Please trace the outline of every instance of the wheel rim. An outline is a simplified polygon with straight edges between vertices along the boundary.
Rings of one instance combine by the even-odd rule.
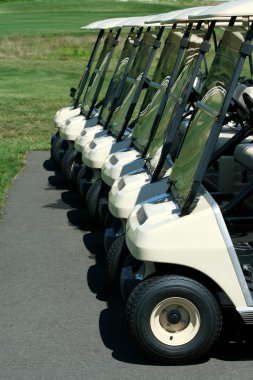
[[[155,306],[150,317],[150,323],[151,329],[154,335],[158,340],[167,345],[176,346],[185,344],[191,341],[195,337],[199,330],[200,326],[200,315],[195,305],[187,299],[179,297],[172,297],[163,300]]]

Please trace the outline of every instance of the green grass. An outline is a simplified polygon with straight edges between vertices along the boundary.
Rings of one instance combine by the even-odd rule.
[[[178,8],[177,4],[170,5],[155,3],[157,4],[145,4],[145,8],[142,2],[130,1],[128,2],[101,0],[96,1],[92,0],[87,0],[83,1],[79,0],[50,0],[39,1],[33,0],[31,1],[22,1],[0,2],[0,22],[2,35],[15,36],[20,34],[25,35],[68,35],[66,34],[76,35],[81,34],[80,27],[88,23],[101,19],[114,17],[140,15],[146,15],[154,13],[164,12],[168,9]]]
[[[69,87],[77,85],[85,60],[87,61],[96,33],[80,31],[80,27],[95,20],[114,17],[140,15],[156,14],[182,7],[207,4],[207,1],[158,1],[154,3],[142,1],[95,0],[0,0],[0,88],[0,111],[1,115],[0,134],[0,209],[4,206],[6,193],[11,184],[12,180],[21,169],[23,165],[26,151],[40,149],[50,149],[50,136],[54,131],[53,120],[55,112],[61,107],[70,103]]]

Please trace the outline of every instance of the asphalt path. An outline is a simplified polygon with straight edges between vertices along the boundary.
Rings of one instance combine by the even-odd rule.
[[[74,190],[67,188],[59,172],[55,170],[47,152],[30,152],[24,170],[15,180],[8,195],[4,218],[0,226],[0,379],[37,379],[63,380],[80,379],[141,379],[229,379],[233,378],[252,379],[253,359],[253,329],[244,329],[236,318],[228,321],[224,339],[220,340],[207,358],[196,364],[184,366],[171,366],[159,365],[146,360],[136,348],[129,336],[124,314],[124,306],[119,296],[109,291],[104,266],[104,256],[102,240],[102,231],[92,224],[82,200]]]

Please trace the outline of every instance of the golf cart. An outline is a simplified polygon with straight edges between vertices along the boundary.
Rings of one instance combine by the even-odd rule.
[[[52,156],[56,163],[60,164],[63,154],[68,148],[68,144],[66,140],[72,140],[75,129],[82,128],[86,124],[91,125],[95,125],[97,121],[98,109],[102,104],[97,104],[98,98],[116,46],[118,45],[118,40],[121,30],[120,24],[125,18],[121,19],[111,19],[93,23],[83,28],[92,29],[100,29],[100,31],[95,44],[88,63],[79,85],[79,88],[77,94],[77,99],[74,100],[74,105],[62,109],[58,111],[55,117],[55,123],[58,131],[52,141],[52,146],[51,150]],[[96,53],[105,29],[109,29],[101,50],[98,59],[91,75],[89,75],[95,58]],[[89,81],[81,104],[79,104],[81,95],[89,78]],[[72,135],[70,136],[70,131],[72,131]],[[74,94],[75,90],[71,92]]]
[[[107,264],[110,280],[113,286],[117,285],[121,265],[122,265],[128,252],[125,243],[124,236],[126,223],[127,219],[135,205],[147,202],[158,202],[167,197],[168,180],[173,165],[173,161],[176,156],[173,145],[175,139],[178,140],[177,133],[181,134],[183,129],[181,141],[188,129],[181,125],[179,116],[169,119],[167,114],[168,125],[165,140],[159,129],[161,125],[157,128],[157,134],[153,136],[153,140],[147,153],[146,159],[151,156],[151,160],[147,162],[143,169],[124,176],[114,183],[109,194],[109,209],[114,218],[108,223],[105,232],[105,246],[107,253]],[[227,167],[230,161],[228,154],[233,150],[238,143],[248,137],[253,132],[251,118],[246,105],[243,99],[243,93],[253,95],[253,87],[246,87],[247,80],[243,77],[243,83],[238,82],[235,90],[225,118],[223,122],[222,131],[220,135],[210,162],[216,165],[218,158],[220,167],[217,176],[219,176],[220,189],[225,186],[220,184],[225,182],[225,177],[228,187],[228,172]],[[227,65],[225,51],[233,49],[233,45],[241,46],[242,36],[239,31],[241,27],[237,24],[236,28],[231,38],[231,32],[225,30],[203,88],[201,95],[203,99],[210,90],[210,83],[216,83],[218,73],[223,71],[226,63]],[[124,162],[121,164],[118,157],[118,161],[114,159],[115,165],[124,170]],[[127,163],[126,168],[132,164]],[[173,97],[172,100],[176,97],[172,92]],[[193,116],[191,122],[195,121]],[[211,175],[214,176],[212,169]],[[251,69],[251,60],[249,60]],[[111,159],[111,168],[113,162]]]
[[[88,62],[81,77],[77,88],[70,88],[70,95],[73,99],[73,104],[67,107],[63,108],[56,112],[55,119],[56,128],[60,128],[61,124],[62,126],[66,120],[74,116],[79,115],[81,110],[80,105],[80,99],[83,92],[86,84],[88,80],[92,66],[94,62],[103,36],[106,29],[110,29],[114,27],[124,19],[121,18],[117,19],[112,19],[97,21],[82,27],[81,29],[91,30],[95,30],[99,29],[99,32],[91,54]]]
[[[70,145],[68,152],[64,156],[62,163],[63,176],[69,181],[76,179],[77,183],[86,175],[87,177],[87,171],[85,167],[81,168],[82,164],[81,156],[84,146],[98,136],[104,136],[107,132],[108,126],[116,105],[119,106],[124,97],[119,98],[126,86],[125,82],[132,65],[133,60],[138,61],[138,57],[140,57],[140,51],[144,49],[147,37],[150,33],[150,27],[144,34],[142,40],[140,40],[143,29],[142,25],[144,20],[148,20],[151,16],[146,17],[136,17],[125,21],[122,26],[131,28],[131,29],[126,39],[125,43],[108,88],[100,111],[96,125],[90,125],[91,129],[86,123],[81,132],[76,129],[73,132],[73,123],[70,122],[69,129],[73,139],[76,136],[74,143]],[[81,170],[77,177],[74,173]],[[131,19],[131,24],[127,25]],[[70,121],[75,122],[75,118]],[[143,65],[146,64],[144,60]]]
[[[142,39],[134,60],[125,82],[121,93],[115,106],[113,111],[110,116],[107,126],[106,133],[99,137],[95,137],[90,143],[85,145],[82,155],[82,159],[85,166],[92,168],[93,172],[92,178],[84,178],[84,184],[91,184],[98,181],[96,180],[100,178],[100,170],[94,170],[101,167],[101,161],[108,148],[119,135],[125,135],[121,140],[120,145],[122,149],[129,145],[131,128],[127,129],[130,120],[133,114],[136,105],[144,86],[145,81],[156,51],[160,46],[160,41],[165,27],[162,27],[157,30],[153,31],[149,29],[144,35]],[[91,204],[90,200],[94,197],[89,188],[86,196],[87,204]],[[103,155],[96,155],[96,160],[93,165],[93,160],[89,154],[100,152],[102,148]],[[98,191],[101,189],[95,189],[95,196]],[[87,164],[87,160],[92,163],[91,165]],[[99,147],[95,149],[98,145]]]
[[[176,23],[171,25],[172,28],[165,42],[162,52],[151,80],[147,78],[147,73],[148,69],[146,66],[145,73],[132,96],[132,100],[128,94],[128,107],[120,107],[116,108],[112,117],[107,135],[93,140],[90,144],[86,145],[83,151],[83,161],[85,165],[93,169],[93,177],[91,181],[92,185],[88,191],[86,197],[86,202],[92,217],[96,218],[98,214],[98,200],[100,196],[109,191],[107,184],[104,188],[100,178],[101,174],[100,170],[108,154],[126,149],[128,154],[131,148],[132,140],[136,129],[139,125],[139,121],[148,111],[148,117],[154,119],[158,105],[163,97],[167,95],[172,85],[176,78],[183,54],[188,44],[188,38],[189,30],[183,34],[181,28],[177,28]],[[130,119],[137,102],[140,101],[139,96],[144,84],[148,88],[139,112],[136,118],[130,123]],[[150,124],[141,128],[142,132],[148,131],[145,136],[147,140],[150,130]],[[196,35],[191,47],[194,52],[194,44],[198,44],[198,36]],[[155,47],[152,47],[151,55],[153,54]],[[191,54],[189,54],[189,62],[191,62]],[[164,31],[162,26],[159,33]],[[125,106],[126,102],[121,103]],[[135,73],[136,76],[140,70]],[[143,63],[143,56],[141,58]]]
[[[126,231],[126,243],[132,255],[127,258],[127,262],[132,264],[123,268],[121,278],[121,291],[127,300],[127,315],[132,335],[139,348],[152,359],[160,362],[172,364],[183,364],[193,362],[204,356],[210,349],[220,334],[222,323],[222,311],[224,306],[230,306],[238,312],[246,324],[253,324],[252,272],[253,256],[252,202],[244,202],[253,189],[250,183],[234,197],[228,201],[225,194],[212,194],[202,184],[203,178],[215,147],[220,133],[245,60],[252,52],[253,22],[252,24],[253,6],[252,1],[243,0],[220,4],[199,17],[205,20],[232,17],[225,37],[226,46],[221,57],[223,64],[220,71],[216,71],[216,81],[205,81],[206,92],[202,100],[197,102],[197,111],[187,130],[185,137],[170,172],[166,197],[155,203],[146,203],[135,206],[128,220]],[[252,170],[251,146],[237,147],[234,154],[237,162],[247,170]],[[245,30],[238,35],[238,29],[232,26],[237,17],[243,17]],[[252,97],[248,95],[242,96],[251,114],[253,109]],[[242,34],[243,38],[240,44],[233,38]],[[243,211],[241,215],[236,212],[241,206]],[[233,232],[231,225],[236,227]],[[231,211],[236,211],[234,216]]]

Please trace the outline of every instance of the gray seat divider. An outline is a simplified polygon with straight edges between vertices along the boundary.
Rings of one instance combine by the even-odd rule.
[[[246,168],[252,171],[253,171],[253,144],[251,143],[248,143],[244,144],[239,144],[236,148],[234,153],[234,157],[235,161],[239,163]]]

